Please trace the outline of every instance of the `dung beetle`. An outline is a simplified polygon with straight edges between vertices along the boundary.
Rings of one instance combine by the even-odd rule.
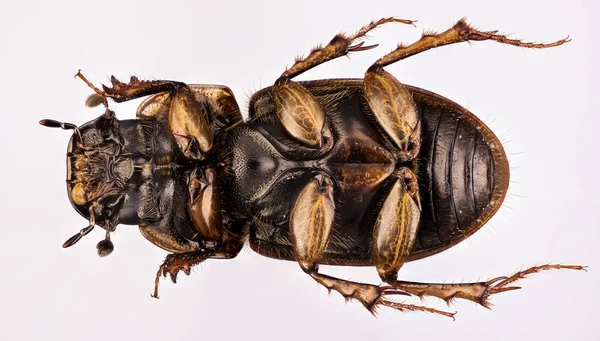
[[[270,86],[255,93],[249,101],[249,118],[244,121],[231,89],[220,85],[190,85],[176,81],[131,79],[126,84],[111,76],[111,86],[96,87],[79,72],[75,74],[95,90],[85,103],[91,107],[103,104],[106,111],[98,118],[80,126],[44,119],[42,125],[74,130],[67,149],[67,193],[73,206],[90,224],[63,244],[69,248],[98,225],[106,230],[106,238],[97,245],[99,256],[107,256],[114,248],[109,236],[118,224],[138,225],[143,236],[159,247],[170,252],[157,272],[153,296],[158,298],[159,278],[168,274],[174,282],[180,270],[189,275],[191,267],[211,258],[234,258],[247,242],[256,253],[272,258],[297,261],[304,272],[326,288],[362,303],[373,314],[379,306],[434,313],[454,318],[454,313],[392,300],[397,295],[435,296],[444,300],[467,299],[489,308],[489,296],[518,288],[513,283],[531,273],[552,269],[586,270],[584,266],[552,264],[533,267],[510,276],[501,276],[485,282],[450,284],[420,283],[397,280],[401,265],[445,251],[479,230],[500,208],[509,186],[509,165],[501,142],[484,123],[463,107],[435,93],[403,84],[383,69],[388,65],[436,47],[462,42],[489,40],[526,48],[549,48],[569,42],[568,38],[548,44],[522,42],[491,31],[479,31],[462,20],[442,33],[427,32],[413,44],[401,45],[372,64],[361,79],[329,79],[301,82],[292,81],[296,76],[320,64],[345,55],[374,48],[361,41],[370,30],[389,22],[415,25],[412,20],[384,18],[364,26],[353,35],[337,34],[326,46],[314,48],[306,58],[299,58]],[[365,284],[336,278],[319,272],[319,264],[375,267],[384,285]],[[132,120],[118,120],[108,106],[108,98],[118,103],[146,96]]]

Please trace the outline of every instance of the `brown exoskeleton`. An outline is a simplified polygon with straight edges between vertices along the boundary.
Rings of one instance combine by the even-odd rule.
[[[139,225],[141,233],[152,243],[171,252],[158,270],[153,297],[158,297],[159,276],[169,274],[174,282],[179,271],[189,274],[191,267],[210,258],[235,258],[247,240],[255,252],[278,259],[296,260],[305,272],[324,287],[361,302],[372,313],[380,305],[402,310],[425,311],[453,317],[454,313],[392,301],[394,295],[436,296],[445,300],[467,299],[488,307],[489,296],[518,288],[513,283],[531,273],[558,268],[584,270],[584,266],[543,265],[481,283],[439,284],[399,281],[396,276],[404,263],[442,252],[473,234],[497,212],[506,194],[509,181],[509,166],[501,143],[488,127],[466,109],[434,93],[403,84],[383,69],[388,65],[433,48],[461,42],[490,40],[527,48],[549,48],[567,43],[568,38],[549,44],[534,44],[508,38],[493,31],[479,31],[462,20],[440,34],[428,33],[412,45],[401,46],[376,61],[365,73],[364,79],[330,79],[295,83],[294,77],[329,60],[375,47],[358,42],[373,28],[389,22],[413,24],[410,20],[385,18],[365,26],[353,35],[336,35],[327,46],[317,48],[283,73],[272,86],[256,92],[250,100],[249,119],[244,121],[231,89],[218,85],[190,85],[173,81],[141,81],[133,76],[128,84],[111,78],[112,87],[95,88],[81,73],[76,74],[96,92],[87,100],[90,106],[105,104],[105,114],[81,126],[49,120],[40,121],[43,125],[75,130],[67,150],[67,180],[69,197],[76,210],[89,220],[89,226],[63,244],[68,248],[98,225],[106,230],[106,239],[97,245],[101,257],[114,250],[109,234],[119,224]],[[334,278],[320,272],[318,264],[374,266],[385,285],[373,285]],[[150,95],[138,108],[135,120],[118,120],[108,106],[107,98],[120,102]]]

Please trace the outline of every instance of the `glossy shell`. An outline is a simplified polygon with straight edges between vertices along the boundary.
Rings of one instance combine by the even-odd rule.
[[[288,226],[290,207],[302,188],[315,174],[324,173],[331,175],[335,186],[336,214],[331,240],[320,263],[347,265],[372,265],[371,257],[372,233],[375,219],[392,184],[391,173],[400,166],[390,151],[393,147],[390,137],[378,127],[363,96],[363,81],[359,79],[332,79],[300,83],[312,93],[325,109],[327,121],[333,133],[333,146],[328,150],[311,151],[291,142],[274,114],[271,88],[266,88],[254,94],[250,102],[250,121],[233,127],[220,136],[220,158],[224,166],[222,182],[226,193],[225,201],[231,210],[253,215],[255,219],[250,232],[250,245],[257,252],[268,257],[293,260],[293,256]],[[409,87],[418,108],[422,126],[422,145],[417,160],[405,166],[410,167],[418,178],[422,207],[422,213],[415,245],[409,256],[409,260],[420,259],[443,251],[465,239],[484,225],[500,207],[506,194],[509,182],[509,167],[502,145],[490,129],[466,109],[439,95],[414,87]]]

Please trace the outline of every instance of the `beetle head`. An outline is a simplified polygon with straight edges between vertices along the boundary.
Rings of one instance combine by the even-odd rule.
[[[91,232],[96,224],[107,231],[106,238],[97,245],[99,256],[105,256],[112,252],[113,246],[108,233],[114,230],[119,222],[138,224],[138,219],[136,210],[127,209],[130,207],[137,207],[138,197],[128,198],[129,187],[138,187],[132,181],[139,184],[144,182],[143,166],[134,166],[134,160],[131,153],[126,152],[127,140],[131,139],[136,142],[137,136],[127,137],[121,130],[121,123],[110,109],[106,109],[105,113],[99,117],[78,127],[69,123],[64,123],[52,120],[41,120],[40,124],[50,127],[57,127],[74,130],[67,149],[67,188],[69,198],[74,208],[83,216],[89,220],[89,225],[64,243],[63,247],[73,246],[83,236]],[[134,172],[137,167],[139,172]]]

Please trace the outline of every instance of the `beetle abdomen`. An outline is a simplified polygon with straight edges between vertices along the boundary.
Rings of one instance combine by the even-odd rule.
[[[451,102],[436,105],[427,100],[427,97],[436,95],[424,93],[415,95],[421,99],[419,108],[422,116],[423,144],[419,158],[418,172],[423,205],[421,226],[413,257],[421,258],[432,252],[437,253],[439,248],[445,249],[457,243],[473,233],[487,221],[499,207],[507,190],[509,171],[505,155],[500,143],[487,127],[466,110]]]

